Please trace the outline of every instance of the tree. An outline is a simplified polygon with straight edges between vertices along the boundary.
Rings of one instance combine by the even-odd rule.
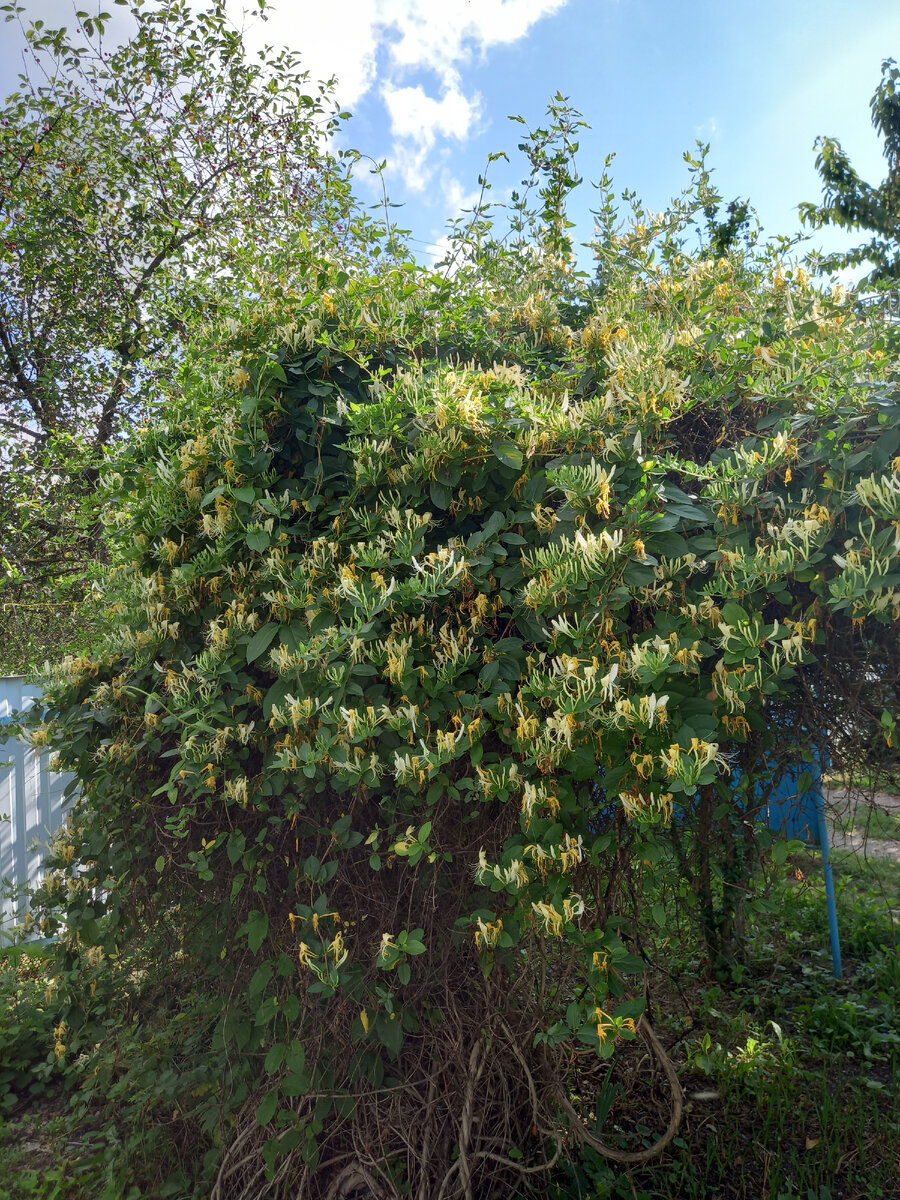
[[[325,267],[300,297],[272,296],[246,313],[232,362],[198,360],[184,401],[122,451],[108,479],[112,630],[90,655],[64,661],[48,681],[48,722],[36,716],[32,736],[79,774],[85,792],[49,857],[50,874],[35,901],[42,932],[54,936],[64,1009],[56,1046],[89,1103],[106,1101],[141,1133],[119,1165],[128,1187],[233,1197],[272,1195],[509,1197],[584,1145],[629,1163],[660,1151],[678,1131],[680,1087],[645,1014],[644,970],[669,932],[694,919],[713,948],[728,930],[738,859],[766,843],[753,822],[767,763],[804,751],[803,729],[830,731],[835,754],[896,701],[900,439],[896,364],[867,323],[774,256],[695,258],[677,247],[703,202],[637,221],[607,246],[603,294],[565,268],[565,198],[578,176],[562,166],[574,114],[561,112],[555,137],[527,142],[541,187],[533,240],[514,249],[481,218],[459,236],[456,273],[432,274],[403,258],[381,273]],[[607,1148],[595,1135],[593,1098],[611,1057],[640,1036],[664,1068],[673,1114],[651,1150]]]
[[[191,331],[215,314],[224,340],[235,304],[272,286],[276,276],[286,286],[303,271],[314,239],[317,253],[349,254],[351,211],[346,170],[325,145],[341,121],[326,84],[312,88],[294,53],[267,51],[253,62],[220,4],[200,13],[183,0],[127,3],[133,33],[124,44],[110,46],[103,40],[108,16],[80,14],[77,33],[24,23],[28,68],[0,116],[0,544],[3,556],[0,601],[23,650],[41,612],[69,606],[82,590],[98,539],[91,499],[103,454],[117,437],[146,419],[175,376]],[[23,9],[7,4],[7,20],[23,20]]]
[[[882,62],[882,77],[870,103],[873,127],[884,141],[883,154],[887,162],[887,175],[879,185],[872,185],[861,179],[839,141],[830,137],[818,138],[816,166],[823,183],[825,199],[822,204],[803,203],[799,206],[802,219],[816,230],[830,224],[851,231],[862,230],[873,234],[870,240],[848,251],[824,255],[817,261],[825,272],[870,262],[873,268],[862,282],[862,286],[885,288],[893,286],[900,280],[900,95],[898,89],[900,70],[892,58]]]

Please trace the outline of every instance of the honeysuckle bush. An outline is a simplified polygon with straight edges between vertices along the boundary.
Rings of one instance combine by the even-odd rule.
[[[107,478],[111,633],[92,655],[62,662],[47,677],[49,720],[31,733],[79,777],[81,792],[34,903],[42,933],[59,937],[57,985],[68,1002],[53,1051],[80,1077],[86,1104],[116,1097],[184,1155],[182,1178],[218,1195],[498,1196],[539,1186],[559,1156],[599,1142],[587,1122],[604,1063],[641,1032],[668,1065],[645,1016],[646,970],[666,938],[699,921],[711,953],[735,935],[736,891],[751,899],[750,853],[767,840],[754,823],[777,753],[817,740],[846,755],[894,705],[900,608],[900,396],[882,332],[858,318],[843,292],[817,289],[803,269],[767,250],[713,260],[687,250],[691,204],[606,229],[593,246],[603,282],[577,272],[559,198],[575,183],[573,171],[556,194],[547,183],[531,242],[488,240],[484,213],[458,235],[456,271],[424,271],[396,248],[373,276],[326,261],[305,287],[250,305],[229,360],[186,367],[184,404],[135,439]],[[179,1155],[147,1155],[144,1170],[174,1169]],[[674,1116],[660,1146],[674,1134],[681,1102],[669,1067]],[[552,183],[566,164],[541,158]]]

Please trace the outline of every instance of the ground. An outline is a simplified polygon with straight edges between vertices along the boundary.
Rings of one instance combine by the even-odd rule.
[[[835,787],[828,794],[845,978],[833,979],[820,853],[800,850],[785,862],[775,912],[757,915],[746,962],[722,981],[710,983],[698,958],[672,956],[650,978],[650,1010],[654,1024],[676,1067],[685,1091],[685,1116],[677,1139],[659,1162],[628,1172],[588,1152],[578,1167],[569,1166],[534,1195],[556,1200],[900,1200],[900,1116],[897,1083],[900,1043],[896,1000],[900,988],[895,932],[900,914],[900,797],[878,794],[872,804]],[[142,1192],[106,1184],[117,1151],[101,1121],[73,1125],[67,1094],[53,1086],[18,1103],[0,1121],[0,1200],[143,1200]],[[667,1121],[669,1096],[641,1041],[616,1058],[602,1090],[587,1103],[598,1137],[621,1149],[637,1149],[653,1142]],[[24,1004],[27,989],[42,987],[40,958],[18,968]],[[4,1025],[0,1018],[0,1070],[4,1065]],[[0,987],[13,979],[8,963]]]

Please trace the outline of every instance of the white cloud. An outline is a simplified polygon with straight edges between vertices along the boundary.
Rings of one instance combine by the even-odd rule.
[[[561,9],[568,0],[476,0],[371,0],[370,6],[375,12],[375,22],[387,34],[399,34],[390,41],[390,57],[397,69],[429,68],[437,73],[446,88],[453,85],[459,65],[470,62],[474,52],[482,54],[494,46],[513,43],[523,37],[538,20]]]
[[[439,136],[461,140],[467,137],[478,116],[480,99],[477,94],[468,100],[457,85],[450,85],[439,101],[428,95],[421,86],[395,86],[387,83],[380,91],[390,118],[392,133],[395,139],[395,165],[399,168],[408,187],[412,190],[422,190],[428,182],[433,170],[427,160]]]
[[[477,126],[481,111],[480,96],[464,92],[460,71],[475,58],[482,59],[492,47],[512,44],[528,34],[536,22],[561,10],[569,0],[340,0],[339,8],[313,0],[284,0],[284,8],[272,10],[266,23],[259,22],[246,33],[250,44],[286,45],[300,52],[305,66],[317,80],[338,77],[337,99],[351,109],[376,86],[387,111],[393,144],[389,167],[400,174],[411,190],[422,190],[434,175],[436,151],[440,140],[468,138]],[[427,90],[422,83],[408,84],[410,72],[433,74],[435,87]],[[230,0],[229,9],[236,24],[241,24],[239,0]]]
[[[474,120],[477,103],[467,99],[457,87],[450,87],[439,101],[427,95],[421,86],[409,87],[386,85],[381,91],[391,118],[392,130],[396,136],[416,140],[433,140],[438,133],[460,139],[466,137]]]
[[[695,133],[698,139],[705,141],[710,141],[718,140],[720,132],[719,122],[715,116],[711,116],[706,121],[699,125],[695,126]]]
[[[376,0],[341,0],[339,14],[334,7],[309,0],[284,0],[283,4],[268,11],[267,19],[248,22],[244,16],[244,0],[228,0],[227,9],[232,22],[244,31],[245,41],[251,48],[269,45],[279,48],[283,46],[300,53],[302,66],[309,71],[314,80],[326,80],[336,75],[340,81],[338,97],[342,104],[353,107],[375,82],[378,41],[376,26],[372,18]]]
[[[478,201],[480,194],[480,188],[466,190],[461,182],[445,170],[442,174],[441,181],[441,187],[444,200],[447,211],[450,216],[456,216],[465,211],[472,210]]]

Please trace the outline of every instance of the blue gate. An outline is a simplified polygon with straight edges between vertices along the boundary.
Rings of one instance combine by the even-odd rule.
[[[836,978],[842,978],[842,963],[837,918],[837,912],[827,824],[821,758],[815,747],[811,763],[786,769],[781,773],[769,797],[766,816],[769,828],[786,836],[821,848],[834,973]]]

